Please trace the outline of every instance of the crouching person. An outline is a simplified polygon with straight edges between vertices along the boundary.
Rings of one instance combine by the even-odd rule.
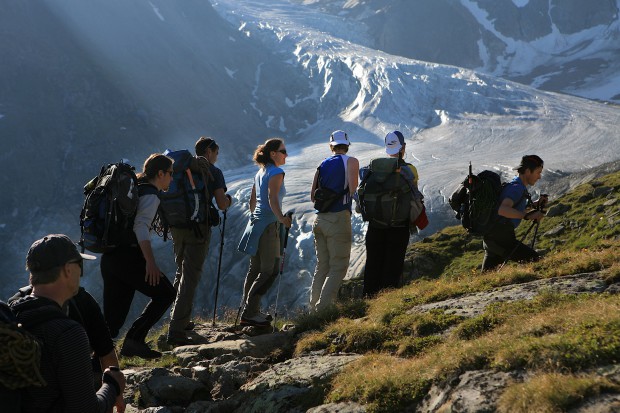
[[[532,204],[536,209],[526,211],[530,197],[527,188],[535,184],[541,177],[544,164],[542,159],[536,155],[527,155],[522,157],[520,164],[516,168],[518,175],[504,187],[499,199],[499,207],[498,211],[499,219],[490,231],[483,238],[484,257],[482,265],[482,272],[494,269],[507,260],[518,261],[535,261],[540,258],[539,254],[532,248],[517,240],[515,232],[522,220],[530,220],[540,222],[545,215],[541,210],[547,200],[545,195],[541,199]]]
[[[81,277],[83,273],[83,260],[96,258],[89,255],[79,253],[76,246],[67,236],[59,234],[51,234],[33,243],[27,255],[26,264],[30,274],[31,294],[12,303],[11,307],[19,322],[41,342],[42,348],[40,372],[47,385],[43,387],[31,387],[26,389],[22,399],[22,412],[30,413],[51,412],[65,412],[102,413],[111,411],[118,396],[124,391],[125,379],[117,366],[110,366],[104,370],[101,387],[97,391],[93,384],[89,341],[83,327],[77,322],[69,318],[62,309],[66,302],[78,293]]]

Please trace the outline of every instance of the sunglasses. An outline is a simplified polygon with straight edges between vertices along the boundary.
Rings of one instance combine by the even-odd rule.
[[[282,150],[278,150],[274,152],[278,152],[282,154],[287,155],[287,150],[285,149],[280,149]]]
[[[168,170],[164,172],[164,174],[168,174],[172,175],[174,172],[173,170]]]
[[[80,273],[80,277],[83,277],[84,273],[84,266],[83,259],[81,259],[77,260],[70,261],[67,263],[74,263],[79,265],[81,271]]]

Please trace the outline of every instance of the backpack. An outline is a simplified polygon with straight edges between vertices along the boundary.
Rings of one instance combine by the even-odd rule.
[[[460,220],[462,225],[470,234],[483,236],[489,233],[496,223],[500,222],[502,219],[497,212],[499,207],[501,194],[503,189],[508,183],[502,183],[500,175],[495,172],[489,170],[485,170],[474,176],[470,162],[468,175],[448,200],[451,207],[456,213],[456,218]],[[529,195],[525,190],[520,201]]]
[[[42,387],[47,384],[41,375],[40,368],[42,345],[38,339],[27,330],[32,327],[50,320],[63,317],[63,314],[43,314],[35,320],[31,320],[27,328],[17,323],[16,315],[17,311],[0,301],[0,404],[3,412],[12,413],[21,412],[22,390],[31,387]],[[35,300],[25,304],[29,309],[38,304]]]
[[[167,150],[163,153],[174,160],[172,180],[168,191],[159,193],[160,203],[160,218],[165,229],[165,235],[169,227],[192,228],[198,236],[202,236],[198,224],[205,223],[212,226],[219,225],[219,214],[211,202],[211,198],[207,185],[211,175],[195,172],[190,169],[190,164],[194,158],[188,150],[171,151]]]
[[[358,205],[364,221],[368,221],[373,227],[383,228],[398,227],[411,227],[422,211],[422,195],[412,182],[406,171],[410,171],[408,166],[397,158],[379,158],[371,161],[367,167],[360,168],[360,176],[362,180],[357,189]]]
[[[138,204],[138,183],[134,167],[121,161],[120,162],[102,167],[99,175],[88,182],[84,187],[85,201],[80,216],[81,237],[79,243],[83,248],[95,253],[103,253],[108,252],[132,239],[133,223]]]

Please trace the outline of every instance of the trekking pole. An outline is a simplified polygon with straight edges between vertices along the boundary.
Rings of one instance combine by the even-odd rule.
[[[280,265],[280,268],[278,280],[278,285],[277,289],[275,306],[273,323],[272,332],[275,332],[275,329],[278,312],[278,304],[280,289],[284,266],[287,244],[288,240],[289,228],[286,228],[282,254]],[[292,219],[293,212],[289,211],[285,215]]]
[[[540,222],[539,221],[535,221],[535,228],[534,232],[533,237],[530,244],[530,248],[533,249],[536,241],[537,234],[539,227]]]
[[[223,221],[221,235],[220,249],[218,266],[216,286],[215,294],[213,315],[212,326],[215,327],[216,323],[216,313],[218,297],[220,280],[221,269],[222,257],[224,245],[225,228],[227,215],[227,210],[223,210]]]

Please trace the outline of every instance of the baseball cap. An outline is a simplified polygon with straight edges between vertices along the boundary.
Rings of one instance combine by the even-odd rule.
[[[400,131],[393,131],[388,133],[385,137],[385,143],[386,153],[389,155],[394,155],[398,153],[405,144],[405,140],[404,137]]]
[[[27,253],[26,262],[26,268],[31,271],[43,271],[51,269],[55,267],[59,267],[71,261],[84,259],[89,260],[93,260],[97,257],[87,254],[83,254],[78,251],[77,247],[68,236],[61,234],[50,234],[34,242]]]
[[[345,132],[341,130],[338,130],[333,132],[330,136],[330,145],[333,146],[343,144],[348,146],[350,143],[348,136]]]

